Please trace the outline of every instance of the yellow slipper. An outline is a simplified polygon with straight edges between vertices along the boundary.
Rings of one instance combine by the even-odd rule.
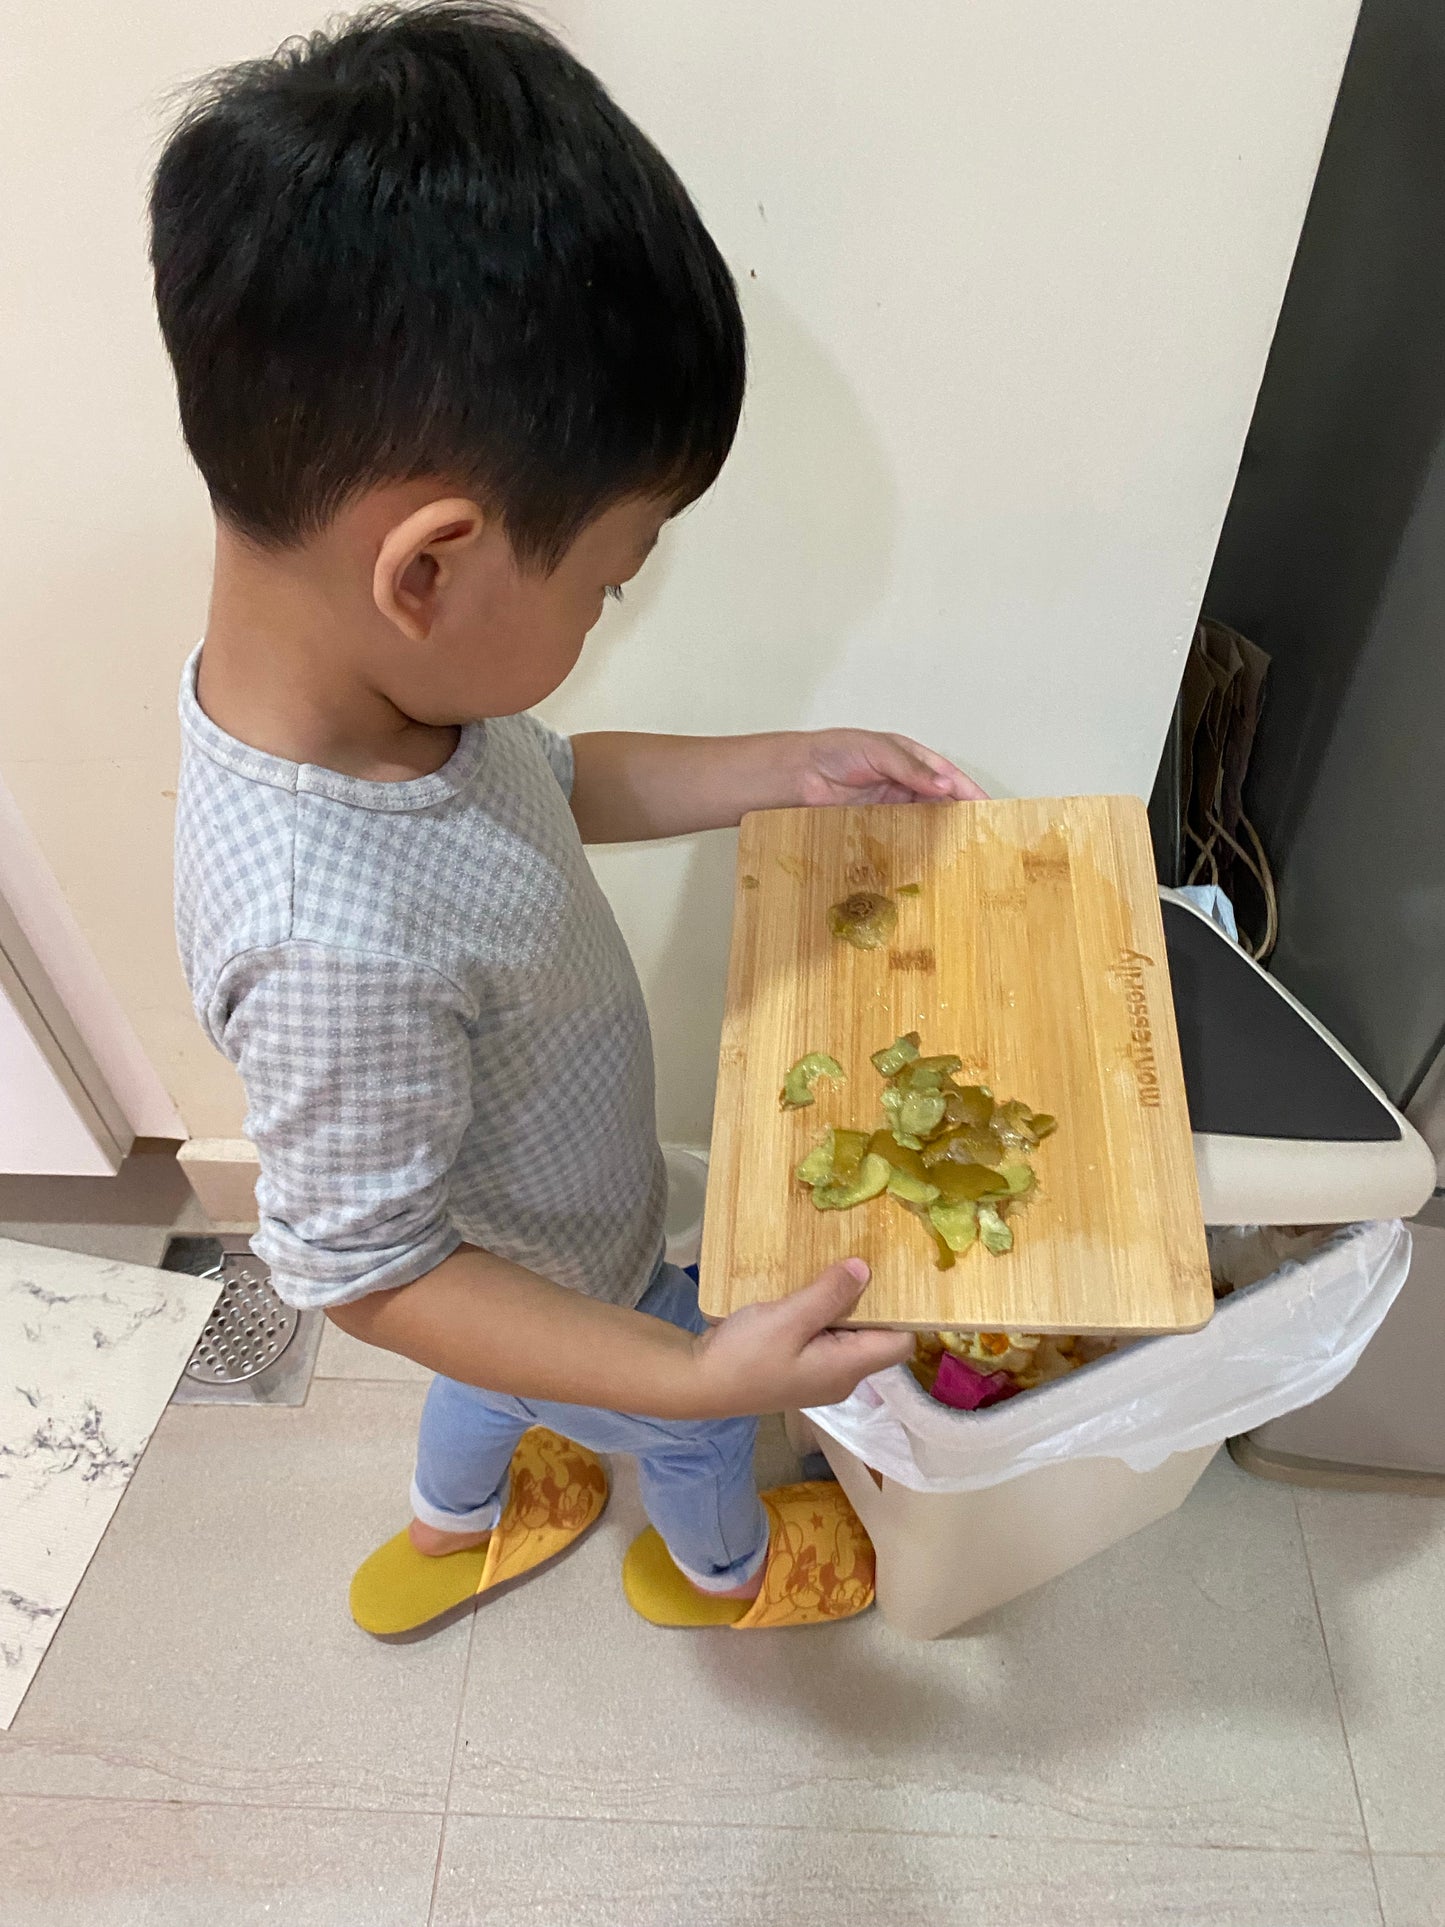
[[[350,1586],[350,1609],[356,1624],[379,1638],[399,1639],[434,1630],[472,1606],[479,1597],[511,1583],[561,1555],[595,1523],[605,1505],[609,1489],[602,1464],[590,1451],[539,1426],[525,1433],[511,1461],[509,1495],[499,1523],[481,1546],[435,1558],[419,1554],[404,1530],[375,1551],[358,1567]]]
[[[623,1565],[623,1586],[628,1601],[644,1620],[665,1627],[729,1626],[743,1630],[812,1625],[848,1618],[869,1608],[874,1598],[875,1557],[872,1544],[838,1485],[819,1481],[781,1487],[760,1495],[769,1520],[769,1542],[761,1592],[755,1600],[717,1599],[699,1592],[676,1567],[659,1535],[651,1527],[630,1546]]]

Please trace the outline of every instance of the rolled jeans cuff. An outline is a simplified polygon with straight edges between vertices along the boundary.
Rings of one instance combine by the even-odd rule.
[[[462,1533],[490,1531],[498,1525],[507,1497],[507,1486],[483,1505],[463,1513],[448,1512],[428,1501],[421,1492],[414,1477],[410,1489],[410,1502],[414,1516],[421,1522],[443,1532]]]
[[[674,1564],[693,1585],[704,1592],[725,1593],[747,1584],[764,1568],[769,1550],[769,1543],[766,1537],[759,1549],[745,1560],[738,1562],[724,1573],[697,1574],[672,1555]]]

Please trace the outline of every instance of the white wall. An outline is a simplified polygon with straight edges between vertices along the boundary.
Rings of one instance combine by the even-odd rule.
[[[718,731],[871,720],[932,738],[1001,792],[1147,788],[1246,426],[1353,21],[1356,0],[968,0],[895,0],[887,7],[792,1],[558,0],[550,14],[680,167],[740,277],[752,329],[754,378],[741,444],[715,495],[677,527],[553,709],[566,724]],[[147,306],[139,211],[155,98],[186,72],[260,48],[327,11],[308,0],[134,0],[123,9],[35,10],[14,29],[0,101],[0,194],[26,270],[25,301],[1,360],[15,455],[0,489],[7,528],[0,764],[151,1055],[198,1133],[235,1131],[240,1100],[193,1030],[170,949],[166,897],[175,670],[203,619],[207,527],[179,450]],[[599,863],[643,967],[657,1027],[666,1131],[705,1135],[729,900],[725,839],[705,847],[606,854]]]
[[[25,820],[5,786],[0,781],[0,909],[8,907],[53,990],[74,1023],[99,1073],[136,1137],[183,1138],[186,1126],[67,904],[51,867],[45,862]],[[0,1077],[0,1140],[10,1131],[23,1135],[30,1098],[25,1084]],[[17,1165],[7,1150],[0,1152],[0,1171],[70,1169],[57,1163]],[[26,984],[34,996],[40,987]]]
[[[708,731],[867,722],[912,732],[954,755],[995,793],[1148,792],[1248,423],[1356,14],[1356,0],[896,0],[888,7],[752,0],[678,10],[673,0],[559,0],[553,13],[689,182],[740,280],[751,330],[753,377],[743,437],[713,497],[676,528],[621,610],[613,612],[553,714],[567,724]],[[729,905],[729,851],[715,838],[705,847],[607,854],[599,864],[649,984],[662,1066],[664,1127],[706,1137]]]
[[[0,983],[0,1173],[111,1176],[115,1169],[34,1039],[4,987]]]

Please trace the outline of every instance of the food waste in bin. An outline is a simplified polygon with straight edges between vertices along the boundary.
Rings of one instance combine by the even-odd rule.
[[[920,1385],[937,1401],[958,1410],[980,1410],[1059,1379],[1116,1349],[1118,1341],[1110,1337],[996,1332],[936,1332],[918,1334],[911,1368]]]
[[[919,1385],[938,1402],[957,1410],[978,1411],[1052,1382],[1123,1347],[1128,1341],[1105,1335],[1088,1336],[979,1331],[950,1331],[918,1334],[910,1368]],[[1238,1285],[1267,1275],[1281,1258],[1305,1254],[1317,1248],[1331,1233],[1311,1228],[1303,1232],[1250,1235],[1244,1246],[1254,1260],[1253,1269],[1238,1265],[1236,1274],[1220,1259],[1212,1280],[1215,1301],[1230,1295]],[[1215,1233],[1221,1254],[1227,1249],[1223,1241],[1239,1234]],[[1256,1248],[1268,1255],[1255,1257]]]

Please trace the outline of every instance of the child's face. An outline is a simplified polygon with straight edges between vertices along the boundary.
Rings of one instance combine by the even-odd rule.
[[[430,612],[424,644],[403,656],[406,687],[389,692],[405,713],[424,723],[451,724],[516,713],[537,705],[560,686],[578,662],[587,634],[602,614],[605,597],[635,576],[654,546],[672,507],[653,498],[629,498],[601,512],[579,535],[551,572],[520,564],[499,524],[486,519],[447,556],[429,590]],[[425,559],[419,557],[412,583],[425,594]]]

